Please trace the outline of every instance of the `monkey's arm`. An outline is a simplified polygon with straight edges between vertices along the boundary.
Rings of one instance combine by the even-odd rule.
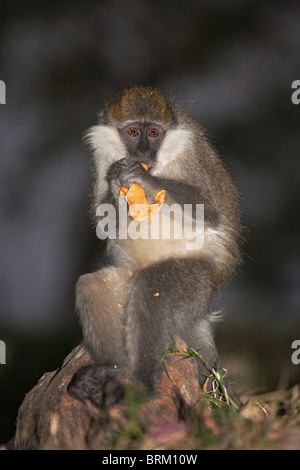
[[[111,166],[107,177],[108,181],[117,180],[119,186],[124,186],[129,188],[132,182],[139,184],[145,191],[147,201],[151,203],[155,202],[154,195],[163,189],[166,190],[165,204],[170,205],[175,203],[179,204],[183,207],[184,204],[192,204],[192,216],[196,217],[196,204],[204,204],[204,208],[205,220],[216,227],[219,221],[219,216],[218,209],[213,204],[208,195],[200,187],[189,185],[182,181],[178,181],[157,177],[152,175],[142,167],[140,163],[136,162],[128,162],[125,158]]]

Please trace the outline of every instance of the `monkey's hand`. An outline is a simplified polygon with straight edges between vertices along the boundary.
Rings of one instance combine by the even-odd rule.
[[[132,183],[136,183],[144,189],[147,200],[150,204],[155,202],[155,195],[163,188],[156,184],[155,183],[155,178],[151,176],[149,172],[137,161],[128,161],[125,157],[111,165],[108,171],[107,180],[114,190],[114,193],[119,188],[123,186],[128,189],[129,189]]]
[[[120,176],[125,167],[128,165],[128,161],[124,158],[122,159],[117,161],[111,165],[108,171],[106,178],[108,182],[109,183],[110,183],[114,180],[115,181],[120,185]]]
[[[147,172],[140,163],[135,161],[130,161],[127,165],[123,167],[120,173],[120,181],[121,185],[129,189],[131,183],[134,183],[138,184],[143,187],[144,182],[149,178],[149,174]]]
[[[141,163],[134,161],[128,163],[121,171],[119,179],[121,185],[128,189],[129,189],[132,183],[134,183],[142,187],[144,191],[147,200],[150,205],[156,202],[155,195],[163,189],[157,183],[155,178],[143,167]]]

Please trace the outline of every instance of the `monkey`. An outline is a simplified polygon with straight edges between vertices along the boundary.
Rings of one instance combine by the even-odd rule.
[[[117,217],[120,212],[120,187],[129,188],[132,183],[140,185],[145,192],[146,199],[152,203],[157,192],[165,189],[164,209],[175,205],[181,209],[189,206],[194,227],[199,205],[205,208],[202,228],[203,242],[188,250],[186,236],[176,237],[176,233],[182,228],[183,221],[166,210],[165,216],[174,222],[171,236],[167,240],[161,236],[152,238],[122,237],[108,237],[106,251],[102,264],[97,271],[80,276],[76,286],[76,308],[82,329],[84,343],[95,363],[76,372],[68,387],[69,393],[81,400],[88,399],[99,408],[121,400],[123,393],[121,379],[125,377],[142,384],[150,393],[154,394],[161,372],[161,354],[176,343],[176,338],[180,338],[188,347],[200,352],[206,363],[199,361],[199,384],[207,383],[209,372],[206,364],[217,365],[219,360],[214,338],[214,324],[218,317],[212,310],[211,305],[216,294],[233,276],[241,262],[241,212],[237,188],[217,153],[210,143],[201,125],[191,117],[181,104],[168,97],[156,88],[141,86],[134,86],[123,91],[109,101],[100,113],[98,123],[86,132],[86,141],[91,150],[94,180],[92,188],[92,211],[95,223],[100,220],[98,209],[104,204],[113,205]],[[126,212],[127,221],[133,222],[130,214]]]

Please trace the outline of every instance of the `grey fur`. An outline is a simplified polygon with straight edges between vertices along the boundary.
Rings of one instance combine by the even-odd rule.
[[[134,162],[134,157],[122,140],[119,130],[122,124],[111,119],[109,108],[102,112],[99,123],[88,132],[88,142],[93,152],[94,172],[93,205],[94,211],[99,204],[109,202],[117,206],[119,185],[124,181],[133,181],[141,184],[149,198],[160,189],[166,189],[166,204],[204,204],[205,215],[204,244],[201,250],[190,252],[185,250],[182,240],[109,240],[107,251],[111,264],[95,273],[82,276],[77,283],[76,305],[82,327],[84,340],[97,364],[119,368],[120,372],[142,382],[153,391],[160,372],[160,355],[175,344],[176,337],[182,338],[190,348],[200,349],[207,361],[214,365],[219,361],[213,337],[213,324],[217,316],[210,313],[210,306],[213,296],[231,276],[240,261],[241,228],[238,195],[233,183],[217,155],[208,142],[200,126],[183,113],[179,107],[172,106],[172,122],[159,122],[165,131],[164,139],[148,172],[136,169],[136,179],[125,169],[118,169],[117,162]],[[130,99],[136,99],[135,109],[139,110],[140,88],[138,94],[133,88]],[[200,364],[200,381],[204,382],[207,370]],[[122,93],[113,105],[122,110]],[[113,167],[121,176],[107,177]],[[143,127],[147,122],[147,113],[145,112]],[[127,119],[124,126],[131,122]]]

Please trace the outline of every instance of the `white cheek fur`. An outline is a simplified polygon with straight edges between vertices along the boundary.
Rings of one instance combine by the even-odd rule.
[[[124,145],[121,140],[118,130],[112,127],[101,125],[93,126],[88,132],[86,136],[86,140],[94,152],[96,159],[107,160],[110,164],[115,161],[119,160],[126,155],[126,150]]]
[[[112,163],[125,157],[127,153],[124,145],[121,140],[118,130],[112,127],[101,125],[94,126],[87,132],[85,140],[93,152],[97,182],[97,199],[100,203],[108,188],[106,177],[107,172]]]
[[[168,130],[166,134],[162,145],[157,155],[157,162],[155,166],[152,171],[153,176],[158,176],[162,174],[164,169],[169,163],[173,161],[184,152],[185,152],[191,148],[192,134],[189,130],[185,129],[176,129],[172,130]]]

